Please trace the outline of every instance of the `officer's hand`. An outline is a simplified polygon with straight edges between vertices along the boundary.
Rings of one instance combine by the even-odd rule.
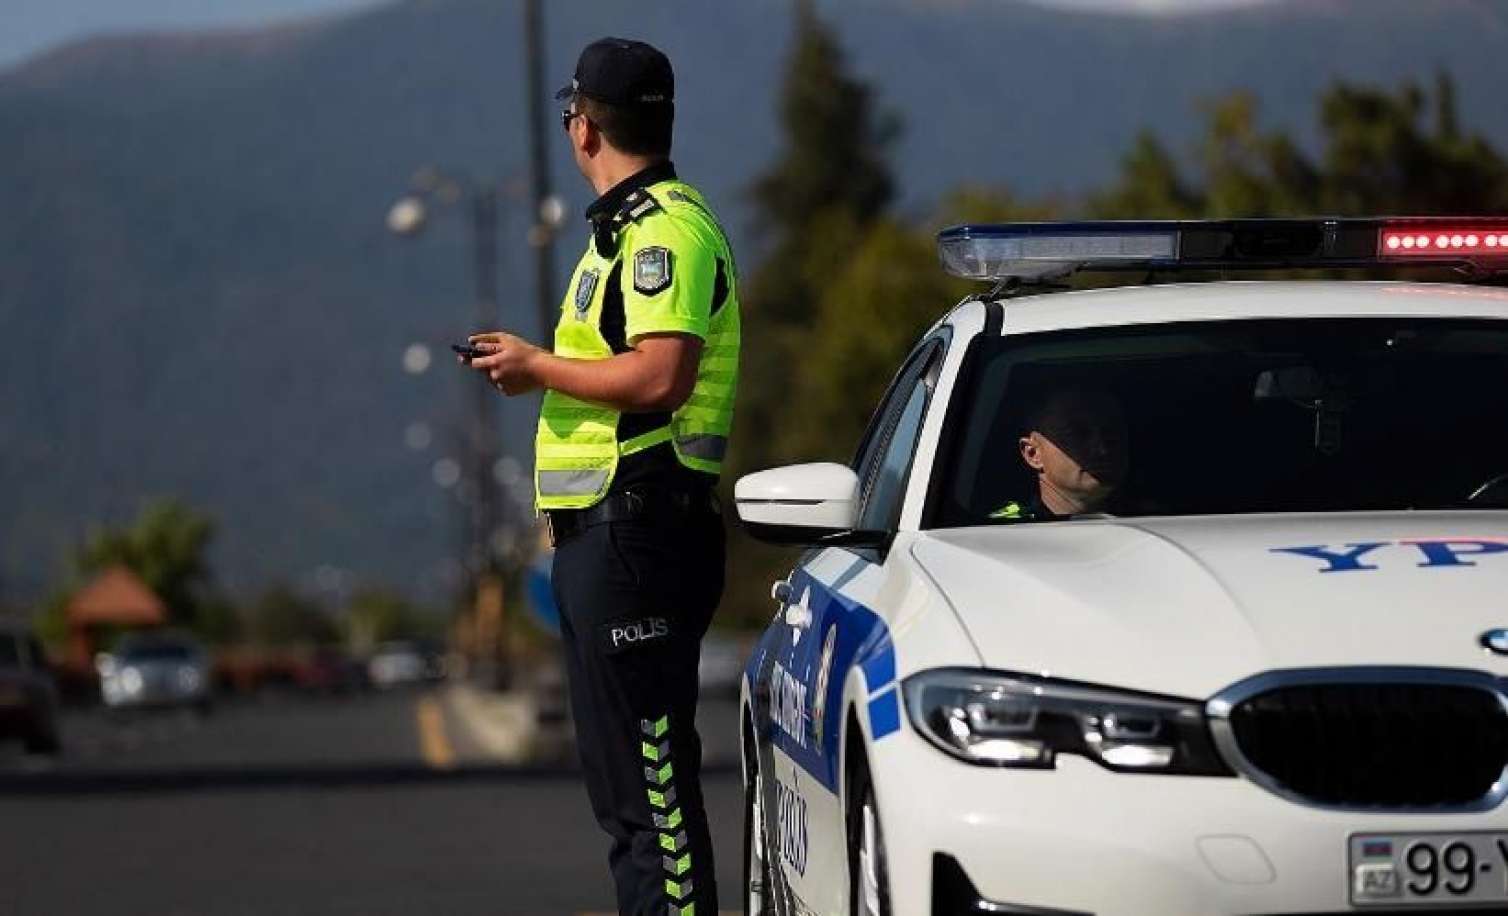
[[[540,383],[533,370],[534,362],[545,353],[539,348],[513,335],[503,332],[488,332],[471,336],[468,340],[479,348],[492,350],[490,354],[472,359],[470,365],[485,374],[498,389],[511,396],[539,389]]]

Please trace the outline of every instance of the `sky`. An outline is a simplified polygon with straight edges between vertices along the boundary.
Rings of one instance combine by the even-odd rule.
[[[380,0],[0,0],[0,68],[62,43],[107,32],[255,25],[313,14],[339,12],[374,4]],[[1249,0],[1033,0],[1044,5],[1164,13],[1254,2]]]
[[[12,64],[62,43],[107,32],[190,29],[218,26],[247,26],[374,5],[374,0],[0,0],[0,67]]]

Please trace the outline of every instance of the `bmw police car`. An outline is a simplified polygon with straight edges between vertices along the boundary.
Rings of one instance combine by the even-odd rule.
[[[1039,224],[961,227],[939,237],[945,267],[994,287],[948,312],[906,357],[850,465],[806,464],[753,473],[736,483],[737,512],[758,537],[811,548],[773,593],[779,609],[749,661],[742,689],[749,913],[1300,914],[1508,907],[1508,459],[1508,289],[1470,282],[1508,269],[1508,218]],[[1250,268],[1382,268],[1457,267],[1465,282],[1308,280],[1168,284],[1153,281]],[[1139,271],[1141,286],[1027,296],[1081,269]]]

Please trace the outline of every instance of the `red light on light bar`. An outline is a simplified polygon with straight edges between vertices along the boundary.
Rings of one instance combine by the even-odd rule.
[[[1479,227],[1469,230],[1432,230],[1432,234],[1425,234],[1416,229],[1382,229],[1380,241],[1380,255],[1384,257],[1430,257],[1445,253],[1467,255],[1476,253],[1508,256],[1508,223],[1500,227]]]

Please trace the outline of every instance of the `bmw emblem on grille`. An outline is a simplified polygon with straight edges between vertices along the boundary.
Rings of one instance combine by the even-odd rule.
[[[1484,632],[1479,639],[1483,648],[1495,654],[1508,656],[1508,628],[1498,628]]]

